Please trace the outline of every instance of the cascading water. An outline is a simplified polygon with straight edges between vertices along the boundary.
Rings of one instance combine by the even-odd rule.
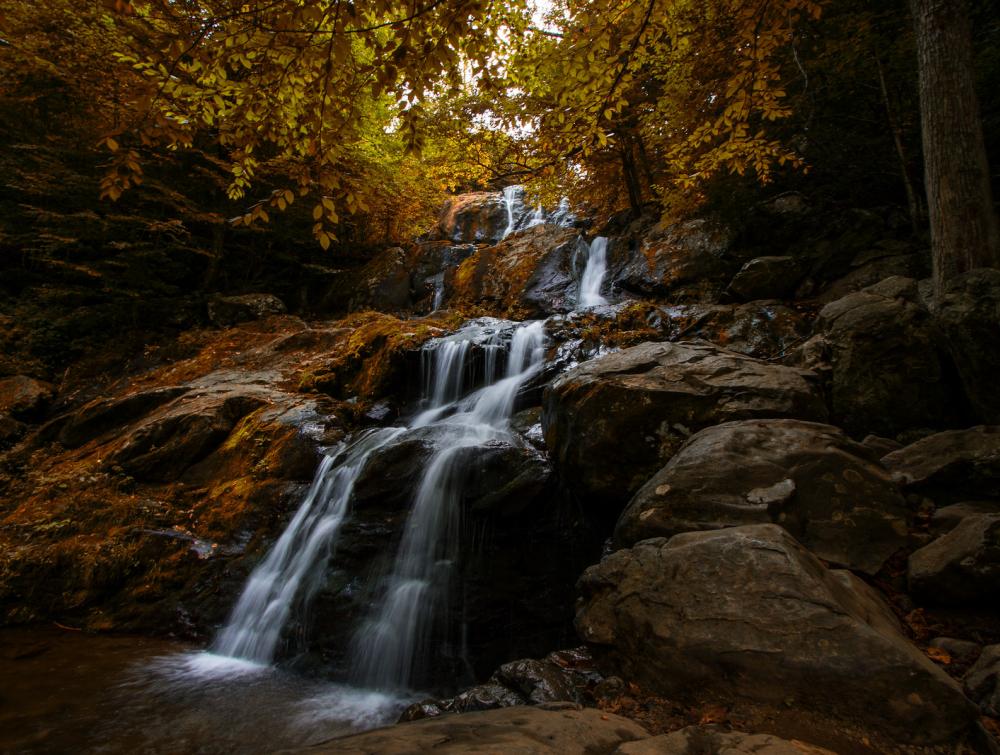
[[[324,457],[307,494],[292,520],[265,558],[253,571],[226,624],[218,635],[212,647],[213,653],[263,664],[272,662],[283,630],[295,605],[307,606],[320,585],[325,566],[336,543],[337,536],[348,510],[355,481],[370,455],[402,432],[403,428],[389,428],[367,432],[337,454]]]
[[[556,211],[547,214],[540,204],[533,209],[524,203],[524,188],[518,184],[503,188],[502,196],[507,214],[507,224],[501,238],[505,238],[513,232],[545,223],[550,225],[565,226],[571,225],[575,219],[570,211],[568,198],[562,198]]]
[[[607,238],[599,236],[594,238],[590,245],[586,264],[581,278],[578,299],[579,306],[588,307],[607,305],[607,300],[599,293],[607,270]]]
[[[382,596],[370,618],[358,629],[354,644],[356,678],[363,685],[380,689],[409,689],[419,664],[430,656],[430,637],[446,606],[453,569],[458,554],[460,509],[468,459],[476,447],[498,439],[515,440],[508,428],[517,393],[541,367],[544,357],[544,333],[542,321],[519,327],[513,335],[504,377],[451,404],[432,407],[415,420],[414,427],[434,425],[441,428],[441,438],[419,483],[393,567],[383,583]],[[446,352],[436,361],[435,378],[454,385],[458,378],[444,376],[444,365],[454,372],[462,367]]]

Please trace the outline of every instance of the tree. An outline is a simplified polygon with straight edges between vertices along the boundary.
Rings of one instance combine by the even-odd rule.
[[[1000,237],[993,200],[974,77],[970,20],[964,0],[911,0],[917,50],[922,134],[935,289],[940,294],[949,281],[959,274],[978,267],[1000,267]]]

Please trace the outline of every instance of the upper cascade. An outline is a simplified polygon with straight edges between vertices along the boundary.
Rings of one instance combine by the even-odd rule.
[[[569,199],[564,197],[556,208],[550,211],[539,205],[526,204],[524,187],[519,185],[506,186],[501,192],[482,192],[459,195],[448,200],[442,210],[438,225],[438,237],[458,243],[496,243],[514,232],[537,225],[546,224],[568,227],[576,221],[576,216],[571,212]]]

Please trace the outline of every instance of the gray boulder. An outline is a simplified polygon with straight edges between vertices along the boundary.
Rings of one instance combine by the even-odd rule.
[[[980,514],[966,517],[951,531],[911,554],[908,564],[908,579],[910,592],[919,600],[928,603],[992,609],[1000,597],[1000,514]]]
[[[644,540],[630,549],[617,551],[584,573],[578,585],[581,594],[575,625],[586,641],[603,648],[605,667],[657,694],[692,703],[738,699],[777,705],[792,704],[862,721],[906,742],[943,742],[973,722],[975,712],[956,683],[903,637],[892,614],[874,591],[849,573],[830,571],[779,526],[763,524]]]
[[[954,399],[945,381],[946,373],[940,336],[927,310],[920,301],[915,280],[903,278],[891,278],[828,304],[821,310],[818,325],[831,367],[831,414],[836,424],[859,436],[871,433],[893,436],[910,429],[943,426],[953,413]]]
[[[747,302],[760,299],[784,299],[792,294],[802,276],[802,271],[798,262],[792,256],[766,256],[752,259],[740,269],[729,284],[726,293],[740,301]]]
[[[647,538],[747,524],[771,522],[781,524],[806,547],[824,560],[873,574],[906,542],[909,518],[904,499],[893,481],[868,449],[832,426],[794,420],[750,420],[726,423],[700,431],[687,442],[672,459],[639,490],[619,519],[615,532],[615,545],[624,548]]]
[[[702,342],[645,343],[589,361],[563,374],[546,392],[543,419],[546,443],[563,480],[585,501],[617,509],[674,454],[690,435],[705,427],[732,420],[760,418],[795,418],[823,421],[827,411],[815,376],[810,372],[761,361]]]
[[[929,496],[939,503],[956,502],[977,498],[1000,499],[1000,426],[979,426],[967,429],[948,431],[931,435],[883,457],[882,461],[898,481],[910,491]]]

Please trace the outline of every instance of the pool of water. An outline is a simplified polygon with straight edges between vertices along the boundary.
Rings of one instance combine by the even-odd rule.
[[[0,753],[268,753],[285,748],[302,746],[393,722],[410,700],[307,678],[276,668],[215,656],[192,647],[163,640],[130,636],[97,636],[47,627],[0,630]]]

